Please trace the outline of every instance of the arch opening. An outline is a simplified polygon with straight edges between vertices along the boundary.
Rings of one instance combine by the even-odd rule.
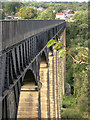
[[[21,119],[27,118],[31,118],[31,119],[33,118],[38,119],[38,103],[39,105],[38,98],[38,91],[37,89],[35,77],[32,71],[32,70],[29,69],[29,71],[28,69],[25,75],[23,80],[20,94],[19,101],[18,109],[17,118],[23,118]]]
[[[48,84],[48,81],[47,83],[48,79],[48,63],[44,50],[41,56],[40,69],[40,82],[42,83],[42,87],[40,91],[40,104],[41,110],[40,108],[41,114],[41,119],[44,118],[50,118],[48,115],[48,95],[49,97],[48,92],[48,86],[47,88]]]
[[[35,79],[35,77],[32,71],[30,69],[28,70],[27,71],[25,75],[23,80],[23,84],[22,89],[24,86],[24,89],[26,85],[27,89],[29,86],[29,88],[34,86],[37,85]]]
[[[49,49],[49,56],[53,56],[53,47],[52,45]]]
[[[40,68],[48,67],[47,66],[47,61],[46,57],[45,52],[42,52],[41,57]]]

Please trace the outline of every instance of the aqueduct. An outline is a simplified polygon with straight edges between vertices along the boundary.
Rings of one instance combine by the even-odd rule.
[[[58,52],[53,49],[53,45],[49,50],[46,46],[47,42],[51,39],[56,39],[57,41],[61,40],[65,46],[65,34],[66,22],[62,20],[12,20],[14,21],[11,20],[7,21],[0,21],[0,75],[0,119],[4,119],[15,118],[15,119],[22,118],[34,118],[38,119],[45,118],[61,118],[61,92],[64,93],[65,70],[65,57],[61,58],[58,57]]]

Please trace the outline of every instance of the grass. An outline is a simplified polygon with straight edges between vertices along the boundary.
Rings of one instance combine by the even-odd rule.
[[[81,117],[78,111],[77,106],[76,98],[73,96],[63,96],[62,101],[62,105],[60,106],[62,106],[61,110],[61,114],[62,118],[66,118],[65,119],[67,118],[71,119],[69,118],[80,118]]]

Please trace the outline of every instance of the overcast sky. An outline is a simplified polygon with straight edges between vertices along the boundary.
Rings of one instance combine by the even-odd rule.
[[[0,0],[1,1],[5,1],[3,2],[8,1],[20,1],[18,2],[23,1],[21,2],[26,1],[26,2],[31,1],[35,1],[39,2],[44,1],[48,2],[52,1],[53,2],[57,1],[64,2],[62,1],[71,2],[86,2],[90,1],[90,0]]]
[[[77,2],[75,1],[80,2],[84,2],[82,1],[88,2],[90,0],[33,0],[35,1],[39,1],[37,2],[42,1],[49,1],[47,2],[52,1],[62,1],[73,2]],[[30,0],[24,0],[27,1],[32,1]]]
[[[73,2],[73,1],[84,2],[82,1],[88,2],[88,0],[35,0],[38,1],[62,1]]]

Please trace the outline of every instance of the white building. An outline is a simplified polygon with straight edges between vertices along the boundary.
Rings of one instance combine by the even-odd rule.
[[[63,13],[57,13],[56,15],[56,19],[65,19],[66,15]]]

